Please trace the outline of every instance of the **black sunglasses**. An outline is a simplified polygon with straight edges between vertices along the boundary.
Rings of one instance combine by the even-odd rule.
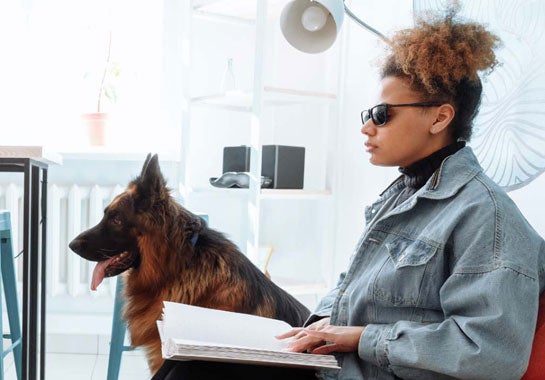
[[[380,104],[375,106],[370,109],[362,111],[361,116],[362,123],[365,124],[371,118],[376,127],[385,125],[388,121],[388,109],[395,107],[433,107],[442,105],[444,103],[438,102],[423,102],[419,103],[397,104]]]

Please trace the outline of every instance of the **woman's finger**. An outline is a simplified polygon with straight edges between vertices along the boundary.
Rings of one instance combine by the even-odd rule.
[[[332,350],[339,352],[346,352],[357,351],[360,339],[365,327],[361,326],[330,326],[321,331],[311,330],[313,331],[305,331],[308,336],[328,342],[328,347],[313,350],[319,352],[332,352]]]
[[[324,355],[329,354],[338,350],[338,345],[333,343],[327,343],[329,344],[322,345],[313,349],[311,352],[313,354],[320,354]]]
[[[328,331],[320,330],[305,330],[306,333],[310,336],[311,336],[322,339],[322,340],[327,341],[327,340],[334,341],[338,336],[337,334],[331,333],[326,332]]]
[[[287,346],[288,350],[292,352],[304,352],[309,351],[325,343],[321,339],[308,336],[303,337],[303,338],[289,342]]]

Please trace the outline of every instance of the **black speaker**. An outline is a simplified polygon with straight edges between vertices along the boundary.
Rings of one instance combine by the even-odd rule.
[[[250,147],[246,146],[235,146],[233,147],[224,147],[223,156],[223,173],[230,172],[250,172]]]
[[[271,178],[273,182],[270,187],[277,189],[302,189],[304,185],[304,172],[305,148],[301,147],[278,145],[264,145],[262,148],[262,176]]]
[[[262,171],[261,175],[271,179],[272,183],[266,187],[277,189],[303,189],[304,183],[305,147],[277,145],[262,145]],[[250,172],[250,147],[242,145],[243,146],[224,147],[223,156],[223,173],[230,172]]]

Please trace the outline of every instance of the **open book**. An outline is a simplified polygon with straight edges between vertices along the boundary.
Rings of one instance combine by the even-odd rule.
[[[315,368],[331,368],[338,369],[338,363],[333,355],[321,355],[286,352],[287,340],[276,340],[275,336],[289,331],[292,327],[283,321],[239,313],[229,312],[164,301],[162,320],[157,321],[159,332],[161,338],[163,358],[177,360],[198,360],[236,362],[255,364],[302,367]]]

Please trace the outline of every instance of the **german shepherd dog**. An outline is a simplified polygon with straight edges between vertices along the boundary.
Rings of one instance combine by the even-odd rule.
[[[205,307],[251,314],[283,320],[293,326],[302,326],[310,311],[294,298],[272,282],[221,233],[207,227],[204,221],[181,206],[172,197],[160,169],[157,155],[148,154],[140,175],[129,183],[125,191],[116,197],[105,209],[103,218],[97,225],[81,233],[69,245],[72,250],[86,260],[97,262],[92,278],[91,287],[94,291],[103,279],[123,273],[125,302],[124,313],[133,346],[141,347],[145,350],[151,373],[155,373],[162,365],[161,344],[156,323],[161,316],[164,300]]]

